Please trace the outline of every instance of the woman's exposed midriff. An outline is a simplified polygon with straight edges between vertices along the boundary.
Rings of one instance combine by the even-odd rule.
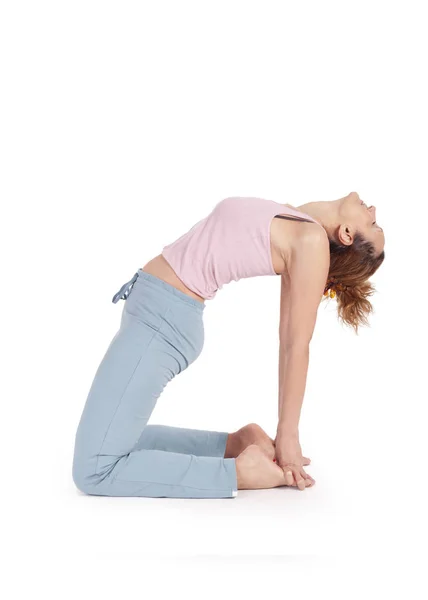
[[[203,303],[205,302],[205,299],[192,291],[180,280],[175,272],[163,256],[160,254],[144,265],[145,266],[140,268],[145,272],[149,273],[157,277],[193,298]]]

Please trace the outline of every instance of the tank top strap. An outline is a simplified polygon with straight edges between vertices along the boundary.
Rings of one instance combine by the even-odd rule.
[[[274,214],[274,218],[282,218],[288,220],[308,222],[312,222],[322,226],[318,221],[311,216],[299,210],[287,205],[276,203],[280,208],[280,212]]]
[[[309,219],[296,216],[286,215],[279,214],[274,216],[276,217],[274,218],[280,218],[288,220],[296,221],[313,222],[315,222],[311,219]]]

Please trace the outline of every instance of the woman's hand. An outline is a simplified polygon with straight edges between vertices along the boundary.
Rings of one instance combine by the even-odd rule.
[[[297,435],[292,435],[282,434],[278,432],[274,441],[275,449],[275,458],[277,465],[283,469],[284,473],[284,477],[287,485],[296,486],[302,490],[314,484],[315,480],[303,470],[303,464],[309,464],[309,460],[302,456],[301,446]]]

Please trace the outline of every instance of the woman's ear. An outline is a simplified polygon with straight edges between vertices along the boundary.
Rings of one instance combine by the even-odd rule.
[[[349,227],[345,225],[340,225],[337,232],[337,236],[338,238],[340,243],[344,245],[351,245],[353,242],[353,236],[351,232]]]

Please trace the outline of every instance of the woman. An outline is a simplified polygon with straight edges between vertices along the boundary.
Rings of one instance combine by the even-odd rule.
[[[209,214],[139,270],[113,297],[113,302],[125,299],[120,326],[99,366],[87,398],[76,434],[73,465],[73,479],[78,489],[87,494],[117,496],[212,498],[235,497],[238,489],[259,489],[288,485],[303,490],[315,483],[303,467],[311,462],[301,454],[298,427],[307,376],[309,346],[315,324],[318,306],[324,295],[337,296],[339,318],[358,332],[359,325],[368,323],[367,318],[372,309],[368,297],[375,290],[368,281],[384,260],[384,233],[377,224],[375,206],[367,207],[355,191],[335,201],[310,202],[297,207],[259,198],[232,197],[220,201]],[[206,300],[212,299],[223,285],[233,280],[260,275],[281,275],[278,425],[274,441],[257,424],[250,424],[233,433],[181,428],[147,424],[159,396],[167,383],[194,362],[202,351],[204,339],[203,316]]]

